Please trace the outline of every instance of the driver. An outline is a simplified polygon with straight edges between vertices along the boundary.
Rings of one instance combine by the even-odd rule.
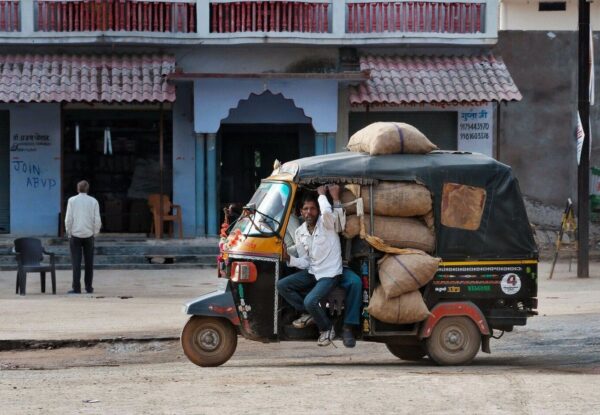
[[[283,298],[299,312],[304,314],[292,324],[299,329],[311,323],[317,324],[320,331],[318,345],[325,346],[331,343],[335,336],[335,332],[331,322],[324,310],[318,304],[339,282],[347,290],[346,303],[345,322],[342,339],[345,347],[355,347],[352,325],[359,325],[359,316],[361,285],[360,278],[349,269],[343,269],[340,240],[335,228],[336,215],[325,195],[327,188],[335,204],[339,204],[339,185],[328,186],[320,186],[317,190],[318,200],[313,193],[306,194],[302,200],[301,215],[306,222],[295,231],[294,240],[298,256],[290,256],[285,244],[283,255],[289,266],[296,267],[302,270],[278,281],[277,287]],[[302,295],[308,291],[307,296]]]

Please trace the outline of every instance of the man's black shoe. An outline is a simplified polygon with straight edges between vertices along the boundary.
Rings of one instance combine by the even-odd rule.
[[[94,290],[93,288],[89,288],[91,289],[86,289],[86,293],[91,294],[95,291]]]
[[[352,329],[349,327],[344,327],[343,330],[342,335],[343,345],[348,348],[352,348],[356,346],[356,342]]]
[[[81,291],[73,290],[69,290],[67,294],[81,294]]]

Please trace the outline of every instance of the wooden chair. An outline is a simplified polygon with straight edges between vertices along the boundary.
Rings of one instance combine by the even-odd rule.
[[[148,205],[152,214],[153,218],[150,232],[155,234],[155,237],[158,239],[162,237],[164,222],[170,222],[169,235],[173,238],[174,228],[174,224],[176,221],[178,225],[179,237],[181,239],[183,238],[182,231],[182,218],[181,207],[178,205],[172,204],[167,195],[162,194],[162,219],[160,214],[161,206],[160,208],[161,199],[160,194],[151,194],[148,198]]]

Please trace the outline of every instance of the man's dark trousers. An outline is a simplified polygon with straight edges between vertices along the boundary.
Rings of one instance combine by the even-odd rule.
[[[92,283],[93,279],[93,267],[94,245],[94,237],[80,238],[73,236],[70,239],[70,247],[73,272],[73,278],[72,289],[77,292],[81,292],[81,269],[82,249],[85,262],[85,277],[84,275],[85,288],[87,292],[93,292],[93,287]]]

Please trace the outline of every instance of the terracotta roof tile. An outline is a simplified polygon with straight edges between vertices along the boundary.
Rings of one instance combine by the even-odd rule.
[[[502,101],[520,101],[522,97],[502,59],[489,54],[478,56],[389,56],[365,55],[360,57],[360,70],[370,70],[371,79],[358,85],[350,87],[350,101],[352,105],[371,104],[379,105],[409,103]]]
[[[126,56],[108,55],[0,55],[0,102],[173,102],[175,98],[175,86],[167,83],[165,75],[175,71],[175,58],[168,55],[130,55]]]

